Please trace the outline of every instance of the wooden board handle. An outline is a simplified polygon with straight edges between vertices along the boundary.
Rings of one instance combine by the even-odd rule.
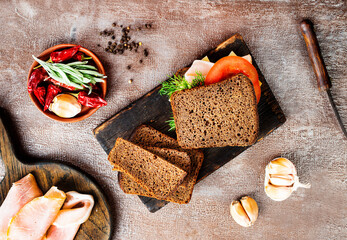
[[[11,174],[14,169],[19,167],[20,164],[15,155],[10,139],[3,122],[4,117],[3,116],[4,112],[0,108],[0,157],[4,163],[6,171],[5,174]]]
[[[319,90],[326,90],[330,88],[331,86],[331,82],[328,75],[319,47],[319,46],[315,33],[313,29],[313,23],[310,21],[306,19],[307,20],[303,20],[300,24],[301,31],[305,41],[307,48],[308,53],[316,76]]]

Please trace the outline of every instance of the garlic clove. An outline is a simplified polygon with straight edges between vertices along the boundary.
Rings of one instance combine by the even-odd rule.
[[[256,220],[258,216],[258,206],[255,200],[247,196],[243,197],[242,197],[240,201],[242,206],[247,214],[250,220],[252,226]]]
[[[64,93],[56,96],[53,100],[50,106],[49,110],[53,112],[58,116],[64,118],[71,118],[75,116],[79,113],[81,112],[82,107],[80,103],[78,102],[77,98],[69,94]]]
[[[275,174],[271,174],[270,177],[269,181],[272,185],[279,186],[292,186],[294,183],[295,182],[294,177],[293,175],[285,175]]]
[[[265,192],[269,198],[270,197],[273,200],[278,201],[282,201],[286,199],[290,196],[293,191],[293,187],[275,186],[271,184],[269,184],[265,186]]]
[[[231,215],[236,222],[240,225],[244,227],[248,227],[252,225],[251,221],[246,212],[239,201],[234,201],[231,203],[230,210]]]
[[[295,175],[297,174],[296,169],[293,163],[289,160],[285,158],[276,158],[269,163],[266,168],[269,174],[280,174],[284,175],[287,174],[291,174]]]

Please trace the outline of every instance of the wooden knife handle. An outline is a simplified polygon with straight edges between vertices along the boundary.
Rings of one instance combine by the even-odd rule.
[[[328,75],[319,47],[319,46],[315,33],[313,29],[313,23],[310,21],[306,19],[307,20],[304,20],[300,23],[301,31],[305,41],[307,48],[308,53],[316,76],[319,90],[326,90],[330,88],[331,86],[331,82]]]

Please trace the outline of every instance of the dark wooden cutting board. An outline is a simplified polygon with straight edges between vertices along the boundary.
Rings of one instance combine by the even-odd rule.
[[[107,154],[108,154],[113,147],[117,138],[120,137],[128,139],[136,127],[142,124],[147,124],[164,133],[172,137],[176,137],[174,131],[168,132],[169,127],[166,122],[172,115],[172,111],[167,96],[161,96],[158,92],[162,86],[160,85],[121,111],[111,118],[94,129],[94,134],[97,139]],[[278,103],[264,77],[260,71],[253,57],[252,58],[253,64],[257,70],[259,75],[259,79],[262,83],[261,89],[262,95],[258,107],[260,132],[259,133],[258,142],[284,123],[286,119]],[[212,148],[204,149],[204,154],[205,158],[198,177],[198,181],[200,181],[247,149],[249,147],[225,147],[221,148]],[[215,62],[221,58],[229,55],[232,50],[239,56],[251,54],[241,35],[236,34],[203,56],[207,55],[211,62]],[[166,204],[166,202],[146,197],[139,196],[141,200],[151,212],[155,212]]]
[[[12,184],[28,174],[28,173],[32,173],[35,177],[38,184],[44,194],[50,187],[55,186],[64,191],[75,191],[93,195],[95,201],[95,205],[89,218],[86,222],[82,224],[74,240],[106,240],[111,238],[112,226],[112,221],[108,205],[100,187],[87,175],[74,167],[57,162],[51,162],[47,161],[43,162],[26,162],[25,164],[18,159],[14,152],[14,149],[9,137],[8,133],[5,128],[3,120],[7,116],[3,116],[4,112],[0,108],[0,156],[3,161],[5,168],[5,177],[0,183],[0,205],[2,204]]]

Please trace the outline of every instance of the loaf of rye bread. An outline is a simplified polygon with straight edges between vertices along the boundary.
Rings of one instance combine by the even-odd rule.
[[[232,146],[248,146],[253,144],[257,139],[259,128],[259,122],[256,97],[251,80],[244,75],[239,74],[220,82],[209,85],[202,86],[176,92],[170,97],[176,128],[177,139],[180,146],[187,149],[217,147]]]
[[[113,153],[114,154],[110,154],[108,159],[112,165],[117,166],[121,171],[129,176],[143,188],[150,192],[159,198],[166,198],[170,192],[177,188],[187,174],[188,173],[160,157],[146,150],[135,144],[121,138],[117,138]]]
[[[156,199],[169,201],[181,204],[185,204],[190,201],[194,186],[200,169],[204,158],[202,151],[198,150],[188,150],[180,148],[176,140],[162,133],[151,127],[144,125],[140,125],[135,131],[130,140],[137,144],[141,144],[147,146],[152,146],[164,148],[168,148],[175,149],[179,151],[185,151],[189,156],[191,160],[191,170],[186,177],[184,181],[186,184],[185,186],[183,182],[177,189],[172,192],[165,198],[158,198]],[[155,196],[137,184],[134,184],[134,181],[128,181],[124,178],[125,174],[120,172],[118,175],[119,183],[120,186],[123,191],[128,194],[133,194],[155,198]]]

